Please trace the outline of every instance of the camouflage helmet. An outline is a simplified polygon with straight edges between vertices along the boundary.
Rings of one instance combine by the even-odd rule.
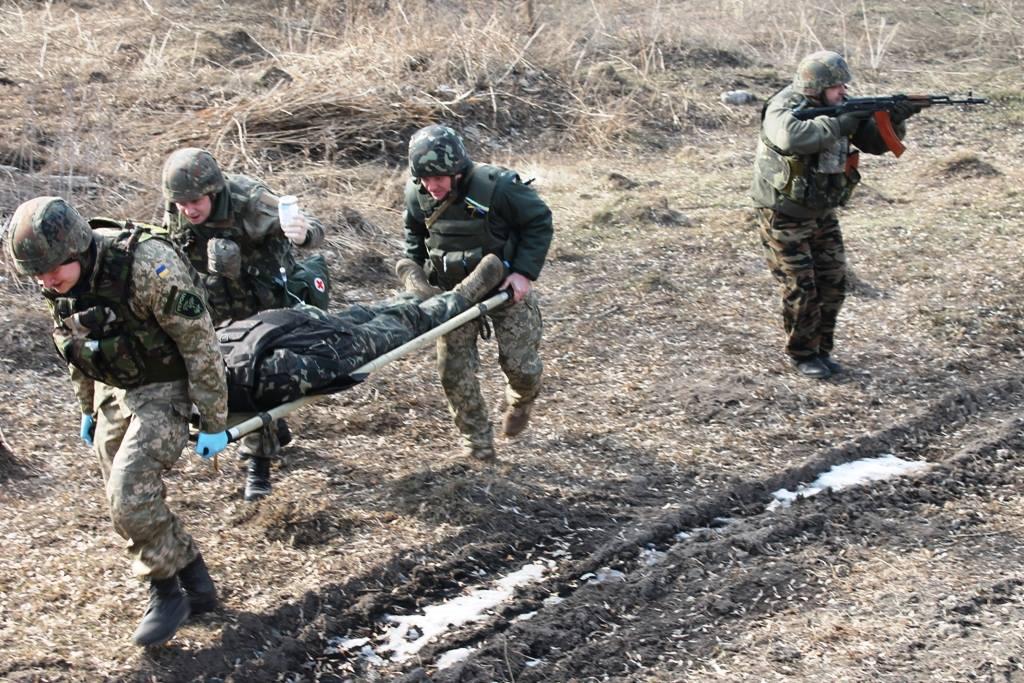
[[[832,51],[819,51],[806,56],[798,65],[793,82],[793,88],[804,95],[811,97],[817,97],[826,89],[833,86],[851,82],[852,74],[846,61],[840,54]]]
[[[220,168],[213,156],[208,151],[197,148],[182,148],[172,153],[165,162],[162,173],[162,190],[166,201],[182,203],[198,200],[205,195],[218,193],[225,188],[225,180]]]
[[[18,274],[34,276],[48,272],[88,249],[93,239],[92,230],[86,220],[72,207],[61,198],[43,196],[25,202],[16,209],[9,223],[7,239],[8,254],[12,259]]]
[[[412,176],[418,178],[429,176],[454,176],[469,167],[470,161],[461,137],[452,128],[441,125],[431,125],[420,129],[414,133],[409,142],[409,167]]]

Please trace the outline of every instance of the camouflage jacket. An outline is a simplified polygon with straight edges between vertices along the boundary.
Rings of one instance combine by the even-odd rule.
[[[55,323],[55,341],[69,360],[72,382],[83,413],[93,414],[96,371],[113,373],[113,381],[123,389],[158,381],[187,380],[189,397],[198,409],[206,431],[215,432],[225,429],[227,416],[227,391],[223,363],[213,325],[206,308],[201,289],[194,272],[171,245],[160,239],[130,239],[128,233],[103,228],[95,231],[95,256],[92,268],[67,295],[47,297]],[[105,270],[120,260],[111,257],[117,249],[129,249],[129,277],[112,278]],[[117,281],[121,286],[116,292],[112,285]],[[98,356],[109,355],[105,364]],[[161,366],[154,371],[145,366]]]
[[[285,293],[281,269],[289,276],[295,269],[296,261],[291,243],[281,230],[278,214],[278,197],[257,180],[243,175],[227,174],[227,189],[215,195],[210,217],[203,224],[193,225],[177,211],[173,204],[169,205],[163,222],[171,238],[185,253],[193,267],[202,274],[208,293],[209,307],[215,323],[230,319],[245,318],[261,310],[291,305]],[[240,278],[234,279],[208,272],[207,243],[212,238],[230,239],[239,245],[242,259]],[[325,232],[323,224],[304,212],[310,233],[301,247],[316,247],[324,242]]]
[[[530,185],[523,184],[514,172],[494,166],[474,164],[461,177],[450,198],[437,202],[423,188],[417,179],[411,177],[405,187],[405,255],[433,272],[432,280],[450,290],[458,281],[445,281],[443,274],[455,260],[446,259],[446,252],[474,252],[476,261],[488,252],[498,253],[511,269],[535,281],[539,276],[553,237],[552,212]],[[442,231],[447,236],[448,244],[441,237]],[[466,263],[467,270],[476,264]],[[426,225],[432,223],[433,231]]]
[[[845,203],[860,177],[855,165],[845,163],[858,152],[850,149],[850,143],[863,152],[878,155],[888,151],[873,119],[865,119],[854,134],[847,138],[840,131],[838,117],[823,116],[801,122],[793,114],[793,110],[809,101],[789,85],[767,101],[762,112],[761,134],[758,143],[751,192],[755,205],[774,209],[784,214],[799,218],[819,217]],[[905,124],[899,123],[894,128],[901,139],[905,134]]]

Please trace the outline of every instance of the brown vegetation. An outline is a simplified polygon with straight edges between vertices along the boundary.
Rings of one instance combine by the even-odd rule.
[[[341,302],[381,298],[398,287],[388,268],[399,255],[403,146],[411,130],[443,119],[464,131],[471,153],[532,175],[555,211],[557,238],[539,284],[545,312],[546,393],[529,432],[499,445],[500,465],[480,470],[463,461],[427,353],[400,362],[293,418],[296,439],[270,499],[252,507],[241,502],[241,471],[224,457],[220,474],[187,454],[167,480],[173,503],[200,544],[223,593],[224,609],[186,626],[167,649],[141,653],[127,640],[146,602],[111,529],[94,457],[79,443],[77,406],[47,336],[47,315],[31,284],[0,264],[0,424],[28,477],[13,477],[0,450],[0,677],[15,680],[580,680],[1007,680],[1020,675],[1024,616],[1020,410],[1024,403],[1024,302],[1018,281],[1024,202],[1021,8],[1009,0],[918,3],[629,2],[625,0],[252,2],[79,0],[47,2],[0,2],[0,215],[41,192],[63,194],[86,212],[154,221],[160,215],[159,166],[182,143],[209,147],[224,165],[296,195],[331,227],[326,250]],[[798,57],[821,46],[843,50],[856,71],[858,94],[928,91],[992,96],[993,105],[966,112],[936,106],[911,120],[908,153],[862,160],[866,182],[843,217],[854,280],[840,323],[838,357],[849,370],[832,383],[800,381],[782,358],[776,291],[761,259],[746,196],[759,108],[722,104],[721,92],[746,88],[762,99],[786,82]],[[538,557],[552,563],[549,579],[403,662],[375,664],[340,642],[360,636],[379,649],[385,614],[409,614],[491,581]],[[772,489],[808,481],[832,464],[886,452],[936,465],[928,476],[826,495],[773,516],[762,511]],[[500,402],[494,346],[484,343],[486,395]],[[437,656],[458,645],[477,648],[467,662],[437,671]],[[622,572],[619,584],[585,580],[606,567]]]

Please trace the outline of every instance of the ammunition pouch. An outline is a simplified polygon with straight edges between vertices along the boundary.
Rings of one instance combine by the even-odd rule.
[[[124,333],[99,339],[93,339],[71,335],[62,335],[55,330],[54,339],[59,354],[68,362],[92,379],[119,388],[130,388],[154,382],[166,382],[187,378],[187,369],[180,355],[169,358],[167,363],[155,363],[148,352],[149,346],[159,344],[161,340],[145,332],[137,333]]]
[[[207,269],[209,273],[236,280],[241,276],[242,259],[240,246],[233,240],[221,238],[211,238],[207,243]]]
[[[767,148],[762,156],[763,175],[774,189],[788,199],[801,206],[814,210],[828,209],[846,205],[861,177],[858,170],[859,152],[854,151],[848,155],[842,173],[819,173],[816,168],[816,156],[785,155],[764,139]]]
[[[425,265],[425,271],[430,282],[443,288],[449,290],[453,288],[473,271],[484,257],[485,253],[481,246],[468,249],[456,251],[444,251],[439,248],[428,249],[428,261]]]

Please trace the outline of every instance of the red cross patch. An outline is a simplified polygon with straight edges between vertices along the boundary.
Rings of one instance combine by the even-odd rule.
[[[325,283],[323,279],[317,276],[314,281],[314,286],[318,292],[324,293],[326,288]]]

